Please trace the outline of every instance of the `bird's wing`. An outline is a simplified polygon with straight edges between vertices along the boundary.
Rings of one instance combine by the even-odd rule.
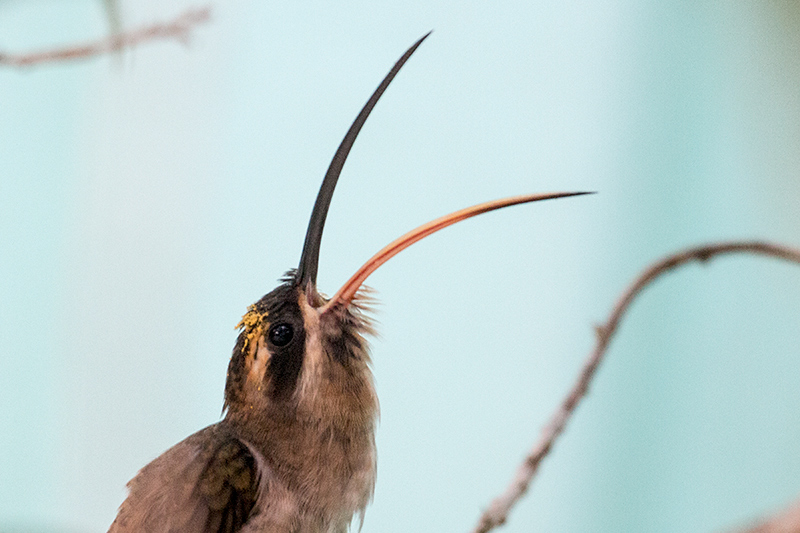
[[[259,477],[267,473],[260,471],[259,464],[264,464],[244,442],[234,436],[222,424],[214,424],[189,437],[166,452],[142,469],[129,483],[129,496],[123,503],[108,533],[233,533],[239,531],[253,512],[259,491]]]

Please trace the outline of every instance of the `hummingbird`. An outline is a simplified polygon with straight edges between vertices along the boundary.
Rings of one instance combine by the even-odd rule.
[[[511,205],[584,194],[572,192],[518,196],[479,204],[433,220],[398,238],[369,259],[330,299],[318,292],[316,284],[321,236],[334,189],[350,149],[372,109],[401,68],[431,32],[414,43],[393,66],[359,113],[340,144],[325,175],[311,214],[298,268],[289,270],[276,288],[248,307],[237,327],[240,331],[228,366],[224,395],[223,419],[186,438],[141,469],[128,484],[129,493],[108,533],[346,533],[354,522],[363,523],[364,512],[373,495],[376,475],[375,433],[379,406],[372,376],[366,337],[374,332],[368,313],[369,299],[361,287],[368,276],[397,253],[434,232],[465,219]]]

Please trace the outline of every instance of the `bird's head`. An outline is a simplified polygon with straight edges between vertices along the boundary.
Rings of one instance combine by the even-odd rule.
[[[375,417],[377,404],[372,385],[365,335],[372,332],[370,322],[364,312],[365,298],[359,293],[366,278],[389,259],[412,244],[443,228],[476,215],[511,205],[588,193],[554,193],[513,197],[484,203],[455,212],[418,227],[389,244],[370,259],[329,299],[321,295],[316,286],[320,245],[325,220],[337,180],[354,141],[372,109],[398,71],[427,36],[426,34],[400,58],[375,91],[357,117],[336,152],[324,178],[311,215],[298,268],[288,272],[279,286],[249,307],[238,326],[241,330],[229,365],[225,396],[229,413],[247,417],[249,413],[271,412],[271,416],[295,416],[300,412],[358,423]]]

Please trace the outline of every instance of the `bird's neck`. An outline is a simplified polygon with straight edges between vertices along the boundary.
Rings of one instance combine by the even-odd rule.
[[[326,385],[320,384],[313,395],[302,397],[296,396],[283,404],[273,403],[258,410],[252,409],[229,411],[226,420],[243,439],[262,455],[268,466],[289,492],[296,495],[298,504],[316,511],[322,516],[342,516],[347,523],[354,514],[363,511],[372,496],[375,478],[376,458],[374,436],[378,407],[370,376],[365,376],[360,382],[332,380]]]
[[[273,400],[265,396],[249,397],[251,401],[231,404],[225,420],[246,440],[261,449],[279,447],[283,444],[300,447],[299,443],[324,435],[334,439],[347,440],[363,435],[372,439],[379,411],[377,397],[374,390],[371,373],[366,366],[356,370],[335,364],[319,368],[309,365],[305,366],[298,387],[290,398]]]

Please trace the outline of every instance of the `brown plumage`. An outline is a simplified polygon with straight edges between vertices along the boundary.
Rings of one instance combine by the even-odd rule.
[[[130,492],[109,532],[150,531],[157,532],[338,532],[346,530],[353,516],[363,512],[373,493],[376,467],[374,433],[378,409],[364,336],[370,328],[356,307],[347,306],[321,316],[309,302],[322,302],[318,295],[303,290],[290,278],[251,307],[241,322],[241,331],[229,365],[225,396],[226,414],[223,420],[189,437],[146,466],[129,484]]]
[[[472,216],[510,205],[585,193],[557,193],[516,197],[482,204],[453,213],[417,228],[378,252],[328,301],[316,291],[316,277],[322,231],[335,185],[353,142],[375,104],[407,59],[425,39],[425,35],[401,57],[370,98],[343,139],[324,178],[311,217],[298,270],[290,271],[280,285],[250,307],[239,324],[240,331],[228,368],[225,390],[225,416],[221,421],[190,436],[144,467],[129,483],[129,493],[108,533],[345,533],[356,515],[361,517],[373,494],[376,466],[374,435],[378,410],[365,337],[372,329],[355,296],[367,276],[396,253],[431,233]]]
[[[374,437],[378,408],[364,335],[372,330],[352,297],[322,313],[320,307],[327,303],[316,291],[316,276],[322,230],[335,185],[352,144],[375,104],[404,63],[428,35],[413,45],[393,67],[361,111],[339,147],[326,174],[312,214],[298,271],[289,271],[282,284],[250,307],[239,325],[241,329],[229,366],[225,389],[225,419],[190,436],[147,465],[129,483],[129,496],[121,506],[109,533],[151,532],[155,533],[258,532],[345,532],[356,514],[362,515],[374,491],[376,460]]]

